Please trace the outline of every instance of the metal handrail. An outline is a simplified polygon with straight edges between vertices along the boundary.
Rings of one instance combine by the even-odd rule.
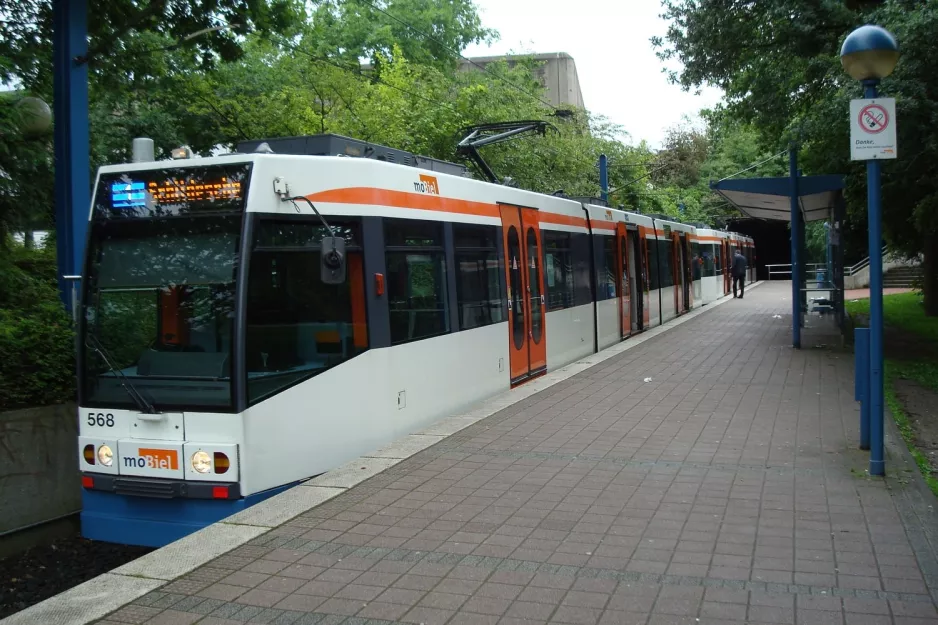
[[[788,275],[790,280],[791,272],[791,263],[785,264],[767,264],[766,267],[768,270],[769,280],[773,280],[773,276]],[[807,271],[813,271],[816,278],[819,269],[827,269],[826,263],[808,263],[804,265]],[[776,268],[783,268],[778,270],[773,270]]]
[[[845,268],[844,273],[845,276],[851,276],[866,268],[870,262],[870,258],[871,257],[867,256],[854,265],[850,267]],[[884,256],[887,254],[888,250],[886,245],[884,245],[881,251]]]

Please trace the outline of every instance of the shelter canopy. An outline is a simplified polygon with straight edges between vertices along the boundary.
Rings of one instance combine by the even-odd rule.
[[[710,188],[746,215],[753,218],[791,222],[791,209],[792,179],[788,177],[773,177],[771,178],[727,179],[710,183]],[[844,178],[838,175],[820,175],[797,177],[798,202],[805,222],[825,220],[833,220],[835,207],[840,200],[844,186]]]

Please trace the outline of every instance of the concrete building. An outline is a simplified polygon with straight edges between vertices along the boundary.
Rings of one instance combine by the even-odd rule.
[[[584,102],[573,57],[566,53],[559,52],[530,55],[520,55],[476,57],[470,59],[471,63],[465,60],[460,62],[460,69],[468,71],[473,70],[480,71],[478,66],[484,67],[490,63],[502,60],[507,60],[509,66],[513,66],[517,59],[524,59],[533,58],[540,66],[534,71],[537,77],[546,90],[546,100],[555,106],[566,105],[581,108],[586,108]]]

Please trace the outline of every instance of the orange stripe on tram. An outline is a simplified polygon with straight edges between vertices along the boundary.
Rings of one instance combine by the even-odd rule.
[[[317,192],[306,196],[310,201],[328,203],[373,205],[436,211],[498,218],[500,214],[495,204],[448,198],[432,194],[415,193],[364,187],[354,187]]]

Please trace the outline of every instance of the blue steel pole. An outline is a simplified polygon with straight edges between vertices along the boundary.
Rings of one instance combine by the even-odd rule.
[[[601,196],[602,200],[607,201],[608,199],[608,180],[607,161],[607,157],[605,154],[601,154],[599,158],[599,172],[601,192]]]
[[[62,277],[81,273],[90,197],[90,159],[88,109],[88,76],[87,63],[76,61],[87,54],[87,0],[54,0],[53,7],[54,120],[55,204],[58,280],[62,300],[68,310],[72,309],[71,286]]]
[[[799,236],[799,202],[797,156],[796,146],[791,146],[789,153],[790,181],[791,192],[790,201],[791,247],[792,308],[792,343],[794,348],[800,349],[801,345],[800,306],[800,288],[801,278],[799,268],[799,253],[800,249]]]
[[[867,161],[869,255],[870,287],[870,357],[869,361],[870,369],[869,383],[870,387],[870,450],[869,473],[874,476],[885,476],[884,447],[883,325],[882,261],[881,206],[881,162],[874,159]],[[864,81],[866,99],[877,98],[877,80]]]
[[[855,399],[861,403],[860,433],[860,450],[870,450],[870,411],[869,356],[870,356],[869,343],[870,333],[868,328],[855,328],[854,332],[855,344]]]

